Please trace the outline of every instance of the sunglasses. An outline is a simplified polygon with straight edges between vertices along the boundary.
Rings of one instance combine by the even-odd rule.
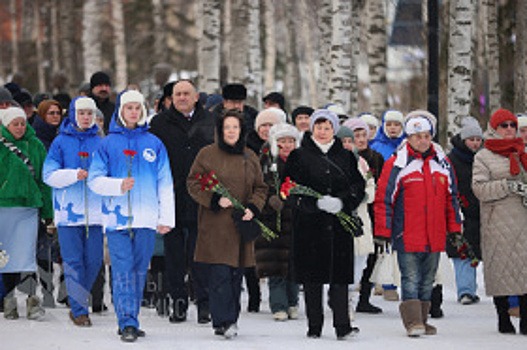
[[[59,115],[63,114],[59,111],[50,111],[45,114],[49,115]]]
[[[499,123],[499,127],[503,128],[505,129],[509,127],[512,128],[516,129],[517,127],[517,123],[513,122],[505,122],[500,124]]]

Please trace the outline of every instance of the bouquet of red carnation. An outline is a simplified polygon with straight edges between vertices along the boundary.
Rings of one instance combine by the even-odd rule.
[[[84,205],[85,225],[86,237],[88,240],[89,236],[89,213],[88,192],[87,179],[83,179],[84,201]],[[88,169],[88,163],[89,153],[87,152],[79,151],[78,154],[81,160],[81,167],[82,169],[87,171]]]
[[[246,208],[241,202],[231,195],[226,187],[220,183],[214,171],[210,171],[209,173],[203,174],[196,174],[195,176],[200,182],[202,191],[211,191],[217,193],[223,197],[228,198],[232,202],[234,209],[239,209],[245,211]],[[253,218],[254,222],[256,222],[262,231],[262,235],[265,239],[269,241],[277,237],[277,234],[270,229],[266,226],[259,220],[257,218]]]
[[[290,179],[290,177],[286,177],[281,187],[280,192],[281,197],[285,200],[292,194],[303,195],[317,198],[318,199],[322,198],[322,194],[306,186],[300,185]],[[342,211],[335,214],[339,220],[339,222],[344,229],[348,232],[352,234],[356,237],[360,237],[363,233],[362,228],[362,222],[360,218],[356,216],[351,216],[346,213]]]
[[[458,232],[448,234],[448,238],[451,244],[456,248],[461,260],[466,260],[467,258],[471,260],[470,266],[475,268],[479,265],[479,260],[476,255],[474,251],[469,243],[466,239],[465,236]]]

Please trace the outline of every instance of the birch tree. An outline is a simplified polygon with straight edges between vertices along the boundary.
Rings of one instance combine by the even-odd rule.
[[[274,0],[268,0],[263,2],[264,8],[264,17],[265,39],[265,53],[264,90],[267,92],[274,90],[275,82],[276,56],[275,20],[275,11]]]
[[[362,28],[361,19],[361,7],[358,0],[351,0],[351,35],[350,39],[351,53],[350,76],[350,85],[349,108],[350,115],[357,115],[359,112],[358,99],[359,89],[358,68],[360,57],[361,40],[360,39],[360,28]]]
[[[250,103],[259,110],[262,102],[262,64],[261,57],[262,55],[260,41],[260,0],[248,0],[248,9],[247,7],[249,21],[247,25],[248,37],[248,48],[247,52],[248,70],[246,79]]]
[[[332,27],[330,62],[329,93],[329,102],[335,103],[341,105],[347,113],[349,112],[351,80],[351,33],[353,29],[351,25],[351,11],[352,5],[350,0],[332,0],[332,11],[331,15],[333,20]]]
[[[231,0],[223,0],[221,8],[221,21],[220,52],[221,57],[220,66],[220,85],[224,85],[227,81],[228,83],[229,75],[230,50],[231,48],[230,42],[231,32],[231,11],[232,5]]]
[[[332,0],[322,0],[318,14],[319,14],[318,21],[318,25],[320,36],[319,64],[318,87],[318,101],[317,105],[323,105],[329,103],[329,90],[328,83],[330,76],[330,67],[331,61],[330,54],[331,50],[332,28]]]
[[[385,11],[384,0],[369,0],[367,5],[368,17],[368,37],[367,46],[370,81],[371,96],[370,101],[370,111],[375,115],[380,115],[387,108],[387,85],[386,72],[387,60],[386,56],[387,40],[385,21]]]
[[[111,3],[112,19],[114,51],[115,62],[116,80],[115,86],[118,92],[122,90],[128,85],[127,63],[127,59],[125,39],[124,24],[122,0],[112,0]]]
[[[499,54],[498,31],[498,5],[496,1],[492,0],[483,0],[483,6],[486,6],[486,16],[487,30],[485,44],[485,50],[487,54],[488,85],[489,91],[489,99],[488,104],[490,113],[492,113],[500,107],[501,103],[501,91],[499,83]]]
[[[41,0],[35,0],[33,4],[33,14],[35,23],[33,37],[35,43],[37,63],[37,69],[38,87],[39,91],[46,91],[46,83],[44,69],[44,63],[43,46],[42,42],[43,40],[41,20],[40,12],[41,10]]]
[[[286,2],[286,4],[282,7],[285,24],[285,29],[283,38],[285,51],[285,63],[284,86],[284,94],[288,99],[291,105],[296,105],[300,97],[301,91],[299,64],[299,59],[297,41],[296,16],[292,15],[296,12],[296,2]]]
[[[516,28],[515,32],[516,38],[515,62],[514,87],[515,92],[514,101],[514,111],[517,112],[525,113],[526,109],[527,79],[526,75],[527,63],[527,35],[525,32],[527,29],[527,1],[518,1],[516,11]]]
[[[215,93],[219,92],[220,78],[220,63],[221,59],[220,54],[220,25],[221,3],[214,0],[202,0],[202,1],[203,31],[199,44],[198,59],[198,63],[199,83],[201,90],[211,93]]]
[[[300,0],[298,5],[300,24],[299,23],[300,31],[300,37],[303,43],[303,47],[305,48],[303,57],[307,66],[308,86],[308,90],[309,94],[308,103],[311,106],[318,106],[317,95],[317,86],[316,75],[315,58],[313,44],[313,38],[312,27],[310,23],[311,16],[308,16],[309,10],[309,5],[307,0]]]
[[[59,14],[60,44],[62,57],[61,58],[61,66],[67,78],[68,82],[70,82],[70,91],[72,83],[77,81],[74,67],[75,57],[73,49],[74,44],[73,39],[74,29],[73,31],[74,15],[74,11],[60,11]],[[61,8],[65,8],[72,2],[68,0],[58,0],[59,2],[58,6]]]
[[[163,16],[165,4],[164,5],[164,0],[152,0],[152,5],[153,9],[152,14],[155,35],[154,36],[154,47],[155,59],[156,63],[162,63],[167,62],[168,58],[168,50],[166,46],[166,28],[164,24],[164,18]]]
[[[471,96],[472,66],[472,60],[471,56],[472,50],[472,29],[474,5],[472,0],[450,1],[450,21],[448,61],[448,69],[449,73],[448,77],[447,118],[448,122],[447,127],[447,140],[459,132],[461,125],[462,119],[470,114]]]
[[[51,44],[52,72],[59,72],[61,65],[60,61],[59,46],[59,32],[58,9],[58,0],[50,0],[50,12],[51,34],[50,38]]]
[[[19,58],[18,45],[17,16],[16,6],[17,0],[10,0],[9,7],[10,14],[11,30],[11,49],[12,53],[11,58],[11,62],[12,72],[14,73],[19,71],[19,64],[18,66]]]
[[[247,60],[248,32],[247,22],[249,21],[248,0],[231,0],[231,33],[235,33],[237,35],[229,35],[230,55],[228,63],[228,80],[232,83],[245,83]]]
[[[102,59],[101,53],[100,28],[101,28],[100,21],[100,5],[98,0],[86,0],[83,5],[83,12],[82,25],[83,29],[82,36],[82,44],[84,63],[84,77],[85,81],[88,81],[93,73],[101,69]]]

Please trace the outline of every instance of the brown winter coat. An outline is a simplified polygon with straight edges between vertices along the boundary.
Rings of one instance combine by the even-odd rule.
[[[506,180],[519,179],[509,173],[509,159],[487,149],[483,149],[476,154],[474,161],[472,187],[474,193],[480,201],[481,233],[481,243],[486,294],[491,296],[520,295],[527,293],[527,209],[522,203],[522,198],[518,195],[510,192]]]
[[[209,191],[202,191],[200,183],[196,178],[196,174],[204,174],[213,170],[222,184],[229,190],[230,194],[246,205],[251,204],[261,211],[265,203],[267,194],[267,186],[264,182],[258,158],[252,151],[246,148],[243,154],[235,154],[224,151],[215,143],[204,148],[199,152],[190,170],[187,182],[189,193],[194,200],[199,204],[198,217],[198,234],[195,251],[195,261],[212,264],[224,264],[234,267],[246,267],[255,265],[254,248],[254,242],[242,244],[244,249],[240,249],[240,237],[235,227],[232,217],[232,208],[215,211],[211,209],[211,201],[213,201],[213,193]]]

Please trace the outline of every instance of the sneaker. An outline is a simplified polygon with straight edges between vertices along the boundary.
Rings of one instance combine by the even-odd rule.
[[[337,340],[345,340],[354,336],[360,332],[359,328],[357,327],[350,326],[349,328],[343,329],[337,329],[336,332]]]
[[[137,330],[135,327],[131,326],[126,326],[123,330],[120,337],[121,341],[126,342],[134,342],[136,341],[138,337]]]
[[[467,294],[463,294],[459,299],[459,300],[457,301],[463,305],[469,305],[473,303],[473,300],[471,295]]]
[[[236,322],[225,327],[225,330],[223,335],[225,338],[226,339],[231,339],[237,336],[238,334],[238,328]]]
[[[287,312],[283,311],[278,311],[274,313],[273,314],[273,319],[276,321],[286,321],[288,319],[288,315]]]
[[[298,311],[298,306],[293,306],[289,307],[287,312],[288,314],[288,318],[294,320],[298,319],[299,316]]]
[[[144,337],[146,336],[146,332],[140,329],[136,328],[136,333],[138,337]],[[117,333],[118,335],[122,335],[123,333],[121,329],[118,329]]]
[[[220,336],[224,336],[225,332],[225,327],[219,326],[221,327],[215,327],[214,330],[214,335]]]
[[[477,303],[481,301],[480,300],[479,296],[475,295],[471,295],[471,296],[473,303]]]
[[[399,301],[399,295],[397,291],[398,290],[392,289],[394,290],[384,290],[383,295],[385,300],[390,301]]]
[[[26,301],[27,309],[26,311],[27,319],[32,320],[40,321],[44,319],[45,313],[45,312],[44,308],[42,308],[40,299],[36,296],[30,296]]]

